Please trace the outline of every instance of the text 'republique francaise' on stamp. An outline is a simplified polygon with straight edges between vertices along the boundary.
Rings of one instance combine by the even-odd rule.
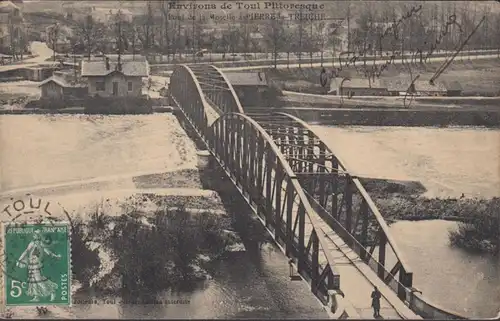
[[[2,205],[0,216],[1,222],[1,245],[2,271],[1,276],[2,304],[9,307],[20,306],[71,306],[71,274],[72,270],[71,249],[71,224],[65,220],[67,212],[56,202],[51,202],[35,196],[29,196],[23,198],[11,199]]]

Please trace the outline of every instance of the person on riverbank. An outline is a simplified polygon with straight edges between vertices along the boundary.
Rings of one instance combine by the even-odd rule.
[[[375,286],[373,291],[371,294],[372,302],[372,306],[374,311],[374,315],[372,315],[376,318],[380,317],[380,304],[381,294],[377,287]]]

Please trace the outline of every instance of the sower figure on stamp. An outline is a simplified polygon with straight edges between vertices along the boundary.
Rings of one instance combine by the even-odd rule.
[[[376,318],[380,317],[380,304],[381,294],[377,287],[375,286],[373,291],[371,294],[372,302],[372,306],[374,311],[374,315],[372,315]]]
[[[55,300],[56,292],[59,285],[42,275],[43,260],[45,255],[46,255],[56,258],[61,258],[61,255],[55,254],[48,249],[46,244],[43,242],[40,230],[36,230],[33,234],[33,239],[29,244],[16,263],[18,267],[23,268],[27,266],[28,272],[28,286],[27,295],[33,297],[32,302],[36,302],[39,301],[40,297],[50,297],[51,302]]]

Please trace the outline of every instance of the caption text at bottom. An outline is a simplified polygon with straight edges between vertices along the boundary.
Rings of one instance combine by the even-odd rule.
[[[175,300],[144,300],[136,299],[132,300],[110,299],[73,299],[71,303],[75,304],[90,305],[94,304],[96,305],[109,304],[113,305],[117,304],[140,305],[151,305],[149,304],[158,305],[189,305],[191,300],[185,300],[181,299]]]

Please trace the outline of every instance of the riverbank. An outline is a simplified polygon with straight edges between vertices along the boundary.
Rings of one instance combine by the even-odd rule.
[[[450,245],[465,249],[474,252],[496,253],[499,245],[499,232],[498,213],[500,213],[500,198],[494,197],[489,199],[467,198],[429,198],[421,196],[426,190],[422,185],[414,182],[396,182],[385,180],[363,180],[363,184],[383,216],[389,224],[400,221],[446,220],[459,222],[458,229],[449,232]]]
[[[497,59],[484,59],[470,60],[465,57],[457,57],[455,61],[445,70],[439,78],[439,82],[449,83],[458,82],[462,88],[462,96],[497,96],[499,93],[500,80],[497,75],[500,70],[500,61]],[[302,68],[290,69],[267,69],[269,79],[276,83],[284,90],[314,94],[324,94],[328,88],[326,89],[321,85],[319,76],[321,72],[322,67],[309,67],[305,63]],[[403,66],[397,62],[386,67],[379,78],[394,83],[410,80],[409,70],[407,65]],[[442,64],[442,62],[431,62],[422,64],[418,63],[411,63],[411,70],[414,75],[420,75],[419,80],[429,80],[435,73]],[[343,66],[338,73],[338,77],[364,78],[362,62],[358,62],[355,66]],[[325,69],[329,70],[333,68],[325,63]]]

